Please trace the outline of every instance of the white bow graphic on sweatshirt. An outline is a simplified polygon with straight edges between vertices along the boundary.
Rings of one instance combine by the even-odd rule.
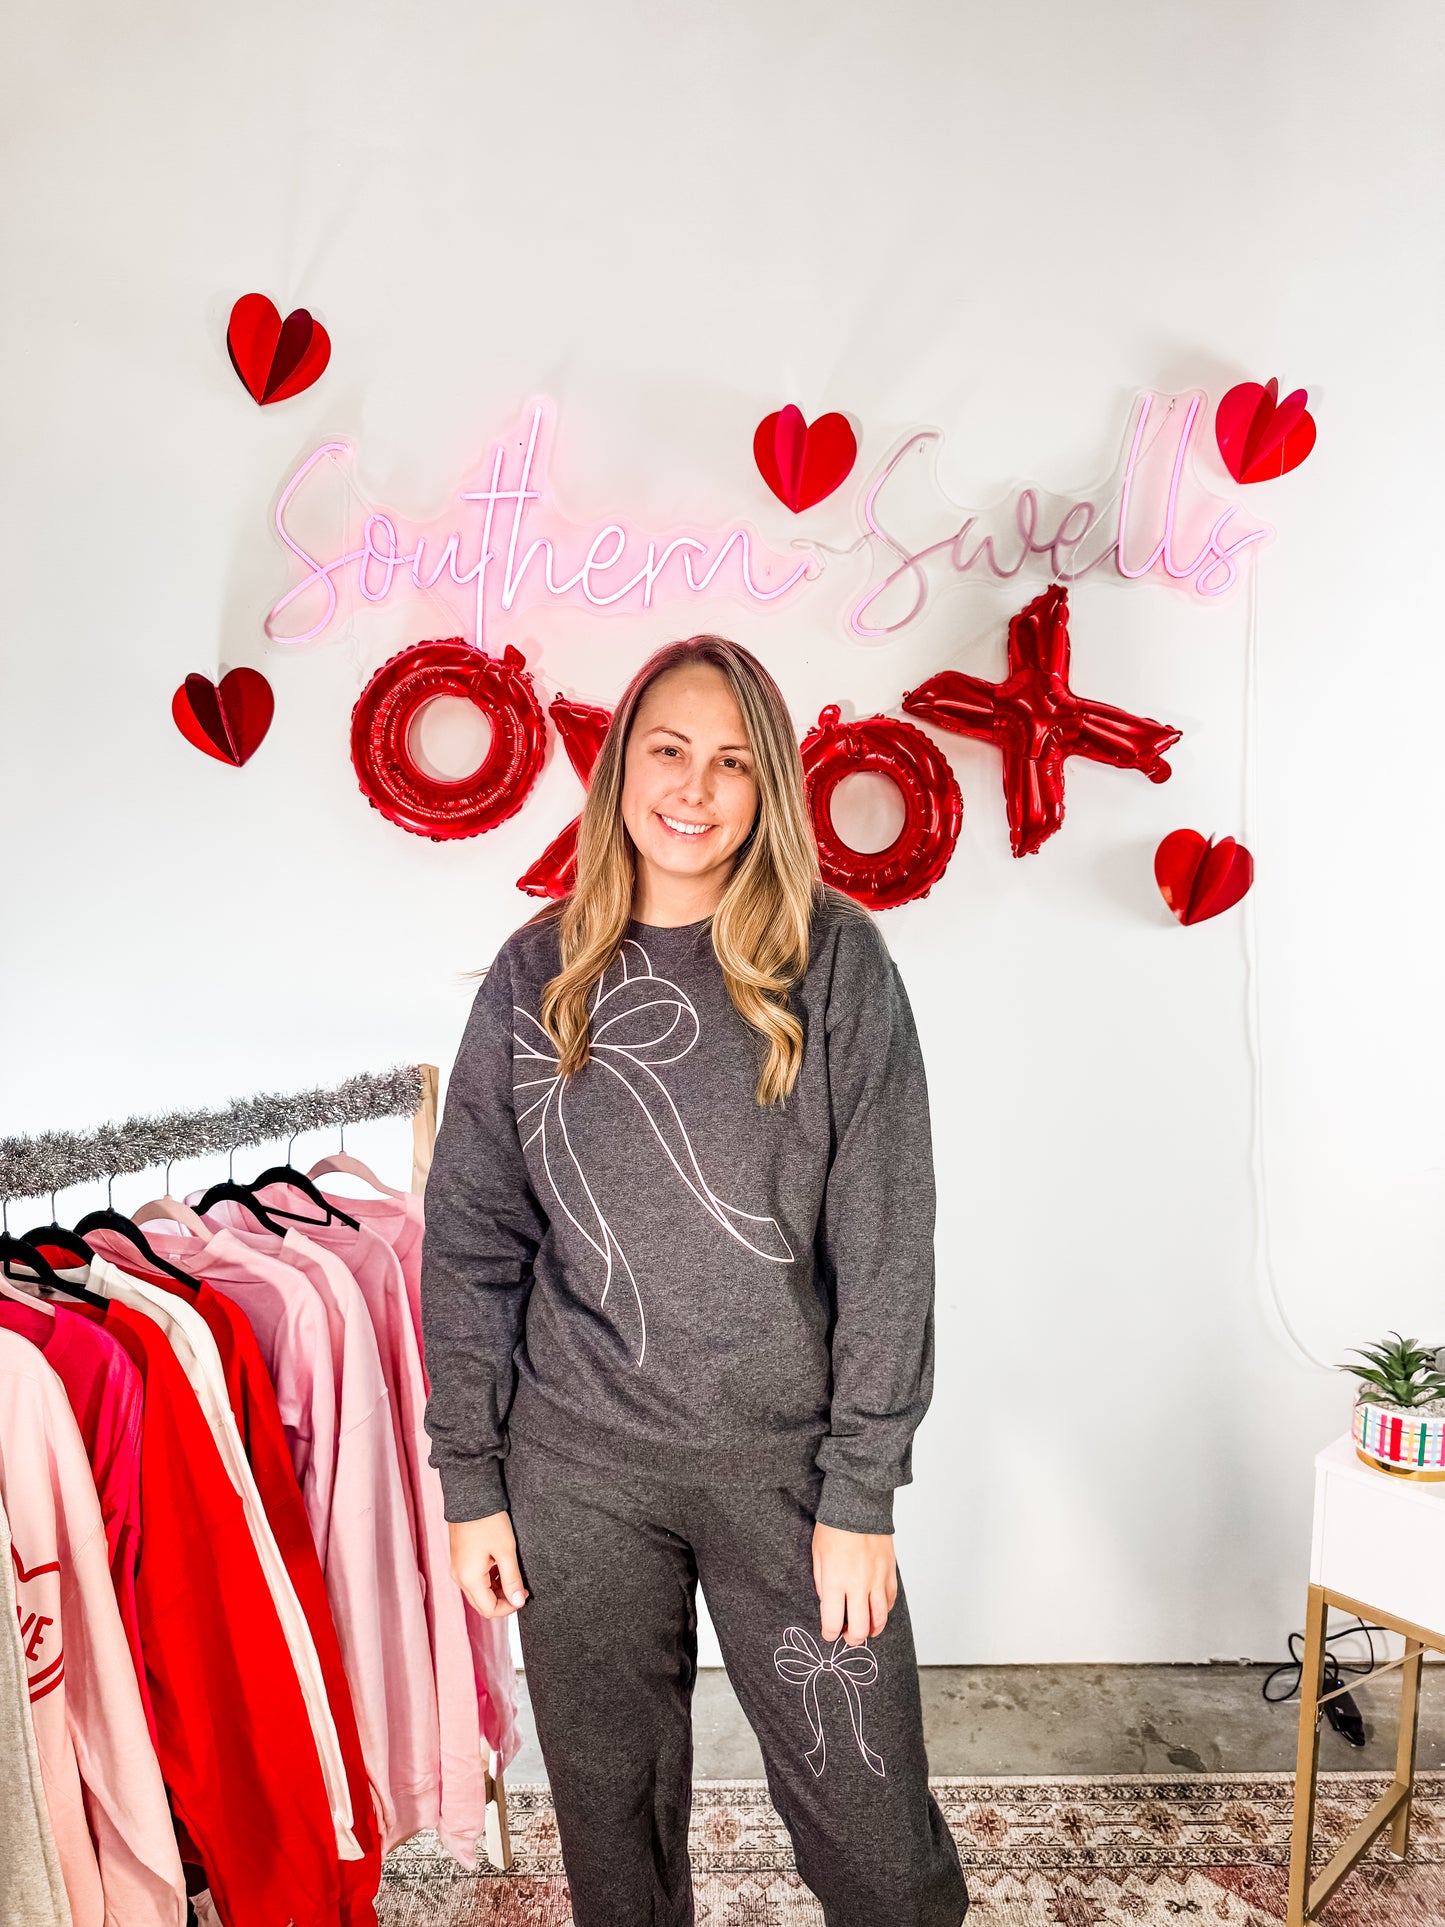
[[[589,1007],[591,1062],[601,1074],[615,1075],[636,1102],[664,1156],[701,1207],[733,1238],[767,1262],[790,1263],[795,1256],[775,1218],[747,1212],[720,1199],[706,1180],[676,1105],[657,1070],[686,1056],[699,1040],[700,1024],[695,1007],[681,986],[654,974],[648,953],[637,940],[627,937],[599,980]],[[535,1116],[536,1124],[523,1143],[540,1140],[542,1162],[561,1209],[603,1259],[605,1276],[599,1307],[605,1304],[617,1263],[633,1289],[643,1333],[636,1364],[641,1367],[646,1346],[646,1323],[641,1294],[629,1260],[602,1209],[568,1135],[564,1106],[565,1081],[555,1070],[558,1055],[536,1016],[513,1004],[521,1025],[515,1033],[519,1069],[528,1060],[554,1067],[553,1075],[521,1080],[513,1085],[515,1094],[541,1091],[517,1118],[519,1128]],[[573,1194],[576,1210],[564,1194],[563,1185]]]

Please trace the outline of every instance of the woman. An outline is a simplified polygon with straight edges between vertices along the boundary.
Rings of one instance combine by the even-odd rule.
[[[892,1546],[892,1491],[911,1479],[911,1439],[932,1395],[934,1183],[925,1075],[907,996],[874,919],[821,880],[792,724],[776,682],[745,648],[708,635],[660,648],[628,685],[604,738],[579,826],[576,887],[509,936],[480,987],[452,1074],[427,1190],[422,1299],[431,1394],[426,1420],[446,1498],[455,1578],[481,1614],[516,1612],[536,1728],[550,1780],[576,1927],[683,1927],[695,1917],[688,1857],[697,1582],[701,1583],[731,1681],[762,1746],[770,1794],[829,1927],[959,1927],[969,1904],[956,1850],[928,1785],[914,1645]]]

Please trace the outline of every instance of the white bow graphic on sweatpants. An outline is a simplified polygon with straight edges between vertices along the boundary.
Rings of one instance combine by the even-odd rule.
[[[795,1625],[785,1628],[784,1644],[775,1651],[775,1667],[782,1679],[802,1684],[802,1700],[816,1743],[805,1755],[816,1777],[822,1774],[826,1760],[826,1746],[818,1698],[819,1678],[831,1673],[845,1690],[854,1734],[865,1762],[876,1775],[885,1775],[882,1757],[867,1745],[862,1734],[862,1708],[860,1686],[872,1683],[878,1675],[877,1657],[867,1645],[849,1648],[840,1634],[826,1659],[819,1645],[805,1629]]]
[[[626,938],[596,986],[589,1006],[591,1065],[617,1078],[634,1100],[669,1163],[701,1207],[733,1238],[767,1262],[790,1263],[795,1256],[775,1218],[744,1212],[718,1197],[706,1180],[675,1103],[656,1070],[685,1057],[698,1041],[700,1025],[695,1007],[681,986],[654,974],[647,952],[635,939]],[[555,1070],[558,1055],[536,1016],[514,1004],[518,1019],[516,1065],[521,1070],[528,1060],[553,1067],[553,1074],[515,1082],[514,1093],[541,1092],[517,1117],[519,1127],[535,1116],[538,1122],[523,1142],[540,1141],[541,1157],[559,1206],[604,1261],[605,1277],[599,1306],[605,1304],[616,1261],[623,1268],[636,1301],[643,1336],[636,1363],[641,1367],[647,1339],[642,1297],[625,1252],[602,1210],[570,1139],[563,1107],[565,1082]],[[573,1195],[575,1211],[562,1191],[564,1182]],[[558,1133],[565,1157],[556,1156]],[[549,1143],[549,1119],[557,1126]]]

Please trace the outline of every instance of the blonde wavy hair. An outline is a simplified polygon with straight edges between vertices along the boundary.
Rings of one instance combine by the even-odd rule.
[[[734,1007],[768,1044],[755,1092],[760,1106],[780,1102],[792,1090],[802,1060],[803,1026],[788,1006],[789,987],[807,971],[811,918],[825,891],[805,795],[801,758],[787,704],[771,674],[750,651],[720,636],[704,634],[666,644],[646,659],[621,695],[592,772],[579,825],[575,886],[527,922],[558,921],[562,968],[544,986],[539,1017],[557,1050],[559,1074],[571,1077],[591,1056],[587,998],[618,950],[632,911],[635,880],[634,846],[621,810],[627,744],[639,703],[651,683],[674,666],[712,664],[727,680],[744,720],[759,793],[754,825],[739,850],[711,926],[712,944]]]

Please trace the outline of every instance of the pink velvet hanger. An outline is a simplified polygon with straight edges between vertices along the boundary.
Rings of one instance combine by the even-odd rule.
[[[165,1195],[147,1203],[131,1214],[131,1222],[137,1226],[156,1220],[165,1220],[178,1223],[195,1235],[207,1240],[214,1234],[214,1228],[206,1223],[193,1208],[171,1194],[170,1189],[173,1158],[165,1163]]]
[[[352,1175],[370,1186],[379,1193],[394,1199],[404,1199],[409,1193],[383,1181],[363,1162],[343,1150],[320,1159],[307,1173],[313,1181],[328,1173]]]
[[[167,1195],[144,1205],[131,1214],[132,1222],[138,1226],[154,1220],[168,1220],[178,1223],[196,1235],[209,1240],[214,1230],[191,1207],[179,1199]]]

